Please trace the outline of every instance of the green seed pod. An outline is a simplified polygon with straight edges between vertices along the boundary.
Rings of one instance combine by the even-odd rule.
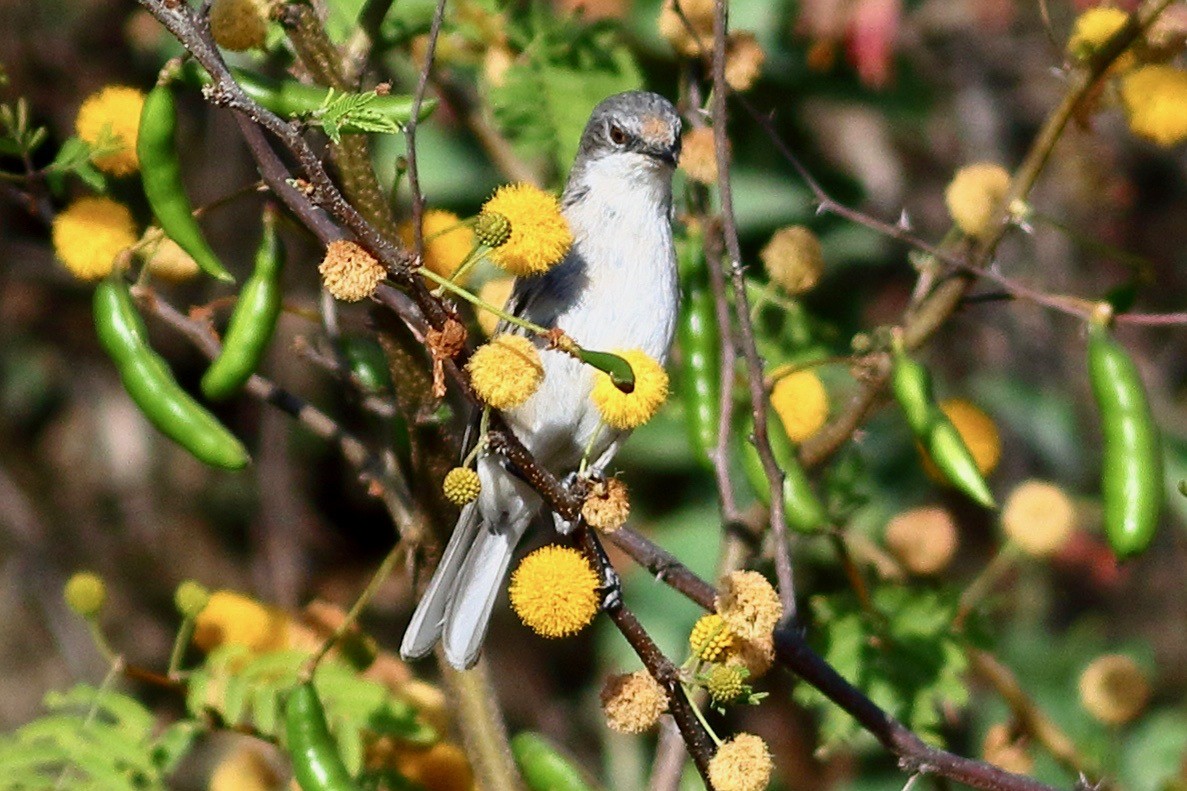
[[[204,272],[223,281],[233,282],[234,278],[224,267],[203,236],[185,191],[175,145],[176,121],[175,103],[170,87],[159,84],[148,93],[143,105],[138,132],[137,147],[143,186],[147,200],[163,231],[194,259]]]
[[[1098,406],[1104,438],[1102,484],[1106,536],[1114,552],[1123,560],[1146,550],[1157,529],[1163,497],[1163,460],[1158,429],[1153,417],[1139,372],[1127,352],[1100,323],[1093,323],[1089,328],[1088,351],[1088,369],[1093,392]]]
[[[345,335],[340,340],[340,349],[351,372],[360,387],[368,394],[379,394],[390,393],[395,389],[389,364],[383,350],[376,341],[368,337],[357,335]]]
[[[909,426],[936,466],[952,484],[980,504],[989,508],[995,507],[995,502],[972,454],[957,430],[935,401],[930,374],[924,366],[908,356],[900,346],[893,350],[893,366],[891,376],[891,389],[905,416]]]
[[[583,776],[580,770],[568,759],[559,752],[541,735],[531,732],[521,732],[510,740],[511,750],[525,783],[530,791],[592,791],[593,787]]]
[[[798,460],[795,447],[788,439],[780,421],[768,418],[768,437],[776,462],[784,474],[783,495],[785,518],[788,525],[798,532],[811,533],[823,529],[828,523],[827,511],[816,494],[806,473]],[[754,432],[753,423],[747,418],[742,431],[738,432],[744,472],[756,496],[765,504],[770,503],[770,486],[759,454],[753,443],[748,439]]]
[[[680,392],[685,410],[685,420],[689,438],[697,461],[705,466],[712,466],[710,455],[718,443],[721,372],[721,344],[713,294],[709,288],[700,235],[690,233],[688,239],[678,246],[682,267],[683,291],[678,329],[678,341],[681,354]]]
[[[323,708],[313,684],[306,681],[291,691],[284,705],[285,745],[292,764],[294,775],[302,791],[357,791],[357,787],[338,752],[336,744],[330,733]]]
[[[223,340],[223,349],[202,378],[201,387],[204,395],[213,400],[222,400],[237,394],[258,367],[274,334],[282,307],[282,293],[280,280],[284,261],[284,250],[276,231],[274,211],[265,211],[263,226],[263,237],[256,253],[253,273],[242,288]]]
[[[165,362],[148,345],[146,328],[134,305],[127,284],[116,274],[101,282],[95,289],[93,311],[99,342],[116,365],[126,390],[145,416],[163,433],[205,463],[221,468],[235,470],[245,467],[250,459],[242,444],[212,415],[179,386]]]

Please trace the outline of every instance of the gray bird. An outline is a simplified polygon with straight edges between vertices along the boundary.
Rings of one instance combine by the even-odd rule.
[[[508,312],[546,327],[560,327],[584,347],[595,350],[638,349],[665,363],[678,314],[678,286],[671,226],[671,178],[679,155],[681,122],[671,102],[655,93],[634,91],[610,96],[593,110],[560,202],[575,239],[566,259],[541,276],[518,278],[507,307]],[[478,500],[464,507],[436,571],[411,619],[400,649],[405,659],[425,656],[440,638],[447,661],[461,670],[477,662],[495,602],[504,581],[514,550],[541,507],[540,497],[491,456],[483,456],[476,466],[483,486]],[[591,399],[595,371],[561,352],[543,349],[544,341],[537,339],[545,374],[539,390],[520,407],[504,412],[510,427],[543,466],[561,478],[575,471],[589,447],[590,471],[600,475],[628,433],[605,426]]]

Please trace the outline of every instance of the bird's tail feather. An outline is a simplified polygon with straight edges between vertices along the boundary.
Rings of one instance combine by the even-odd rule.
[[[441,636],[447,607],[460,578],[460,574],[482,524],[476,503],[470,503],[464,507],[443,555],[418,605],[406,630],[400,649],[400,655],[406,659],[416,659],[427,655]]]
[[[448,603],[444,620],[443,647],[447,661],[453,666],[460,669],[471,667],[477,660],[488,628],[491,615],[514,551],[532,519],[530,512],[494,529],[480,530],[465,558],[455,590]]]

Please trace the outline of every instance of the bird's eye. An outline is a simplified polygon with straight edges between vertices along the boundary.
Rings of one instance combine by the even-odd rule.
[[[610,124],[608,129],[608,133],[611,141],[616,145],[621,146],[627,142],[628,136],[626,132],[620,127],[614,124]]]

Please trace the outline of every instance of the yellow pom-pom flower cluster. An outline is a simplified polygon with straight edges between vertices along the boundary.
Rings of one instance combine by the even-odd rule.
[[[243,51],[264,46],[267,32],[267,8],[265,3],[260,0],[213,0],[210,10],[209,19],[212,37],[220,47],[233,51]]]
[[[97,168],[112,175],[121,176],[135,172],[139,166],[136,149],[140,116],[145,94],[134,88],[123,86],[107,86],[87,98],[80,107],[75,123],[76,135],[94,149],[91,160]]]
[[[610,533],[616,531],[624,525],[629,517],[630,507],[628,490],[625,484],[617,478],[610,478],[596,486],[583,502],[582,515],[588,525],[601,532]]]
[[[944,192],[949,213],[958,228],[970,237],[985,238],[993,231],[993,224],[1008,190],[1010,179],[1009,173],[999,165],[992,163],[977,163],[960,168]]]
[[[1126,109],[1131,130],[1136,134],[1167,148],[1187,140],[1187,70],[1168,65],[1148,65],[1129,72],[1121,81],[1121,96]]]
[[[680,0],[680,8],[677,12],[675,0],[664,0],[657,22],[658,31],[678,53],[689,56],[699,55],[702,47],[712,48],[714,5],[712,0]]]
[[[760,737],[749,733],[741,733],[721,745],[709,764],[708,772],[710,781],[717,791],[763,791],[768,785],[773,767],[773,762],[767,745]]]
[[[708,127],[693,128],[683,136],[679,166],[692,181],[707,185],[716,184],[718,172],[713,130]]]
[[[473,771],[464,750],[457,744],[441,741],[426,749],[406,748],[399,750],[395,759],[395,768],[403,779],[426,791],[471,791],[475,788]]]
[[[103,579],[96,574],[89,572],[78,572],[71,576],[65,586],[63,593],[64,598],[69,608],[78,615],[85,618],[92,618],[98,615],[106,599],[106,587]]]
[[[609,374],[601,371],[596,371],[592,398],[605,423],[615,429],[626,430],[636,428],[650,420],[655,415],[666,400],[669,392],[669,379],[661,364],[639,349],[627,350],[615,350],[614,353],[624,358],[631,366],[635,380],[632,392],[624,394],[613,382]]]
[[[141,252],[148,272],[154,277],[171,282],[184,282],[192,279],[198,275],[200,269],[196,261],[175,242],[158,230],[152,229],[151,233],[156,233],[157,241],[146,248],[142,247]]]
[[[1122,725],[1136,718],[1148,703],[1151,693],[1150,685],[1145,673],[1133,659],[1123,654],[1106,654],[1092,661],[1085,669],[1079,678],[1079,689],[1081,704],[1090,715],[1099,721],[1111,725]]]
[[[478,293],[478,297],[484,302],[498,308],[504,308],[514,289],[515,279],[511,277],[499,277],[490,280],[483,284]],[[495,334],[500,318],[489,310],[477,309],[477,320],[480,327],[488,338]]]
[[[690,633],[689,644],[692,654],[702,661],[712,662],[720,659],[735,647],[736,638],[722,617],[716,613],[710,613],[699,618]]]
[[[1067,542],[1075,529],[1077,516],[1073,502],[1061,488],[1051,483],[1037,480],[1029,480],[1021,483],[1011,492],[1004,505],[1001,517],[1003,530],[1008,537],[1027,554],[1037,557],[1046,557],[1058,552]]]
[[[903,511],[892,518],[886,528],[886,545],[908,572],[918,575],[932,575],[944,570],[950,563],[957,547],[958,539],[956,525],[951,515],[946,509],[935,506],[926,506]]]
[[[346,240],[335,240],[327,246],[325,256],[319,268],[325,288],[337,299],[348,302],[356,302],[370,297],[387,274],[380,262],[366,250],[355,242]]]
[[[446,499],[458,506],[464,505],[476,499],[481,491],[481,481],[476,471],[467,467],[455,467],[446,474],[443,484],[443,492]]]
[[[519,276],[537,275],[546,271],[563,259],[573,242],[573,236],[556,197],[529,184],[519,183],[501,187],[482,207],[482,212],[498,213],[510,223],[510,234],[504,243],[492,250],[489,255],[493,262],[510,273]]]
[[[760,75],[767,56],[754,34],[748,31],[729,32],[726,49],[725,78],[728,85],[736,91],[744,92],[751,88]]]
[[[253,744],[245,744],[230,751],[219,760],[211,773],[207,786],[207,791],[267,791],[283,787],[281,779],[269,763],[261,749]]]
[[[228,644],[245,646],[254,653],[262,653],[287,647],[289,643],[290,620],[283,611],[266,606],[247,596],[233,591],[221,590],[211,594],[208,602],[196,619],[192,642],[199,648],[208,652],[220,646]]]
[[[734,633],[745,640],[769,640],[774,628],[782,616],[782,606],[777,593],[763,575],[755,571],[735,571],[722,578],[714,607]]]
[[[462,223],[459,217],[452,212],[440,209],[428,209],[422,217],[422,237],[424,244],[424,266],[441,277],[451,277],[473,250],[475,239],[474,233],[468,225]],[[400,239],[410,249],[415,240],[411,221],[404,221],[398,228]]]
[[[773,387],[770,399],[771,406],[779,417],[786,433],[793,442],[801,442],[811,436],[823,426],[828,417],[829,405],[827,392],[818,375],[812,370],[794,372],[779,379]]]
[[[539,635],[550,638],[559,638],[577,633],[590,623],[597,612],[599,579],[591,565],[581,553],[568,547],[547,546],[533,552],[523,559],[513,574],[509,588],[510,601],[513,609],[522,622]]]
[[[105,197],[84,197],[77,200],[56,216],[52,226],[52,241],[56,255],[74,276],[85,281],[96,281],[114,271],[120,253],[136,243],[137,237],[134,221],[130,211],[122,204]]]
[[[668,700],[664,690],[646,670],[640,670],[633,673],[613,676],[607,680],[600,695],[604,715],[609,728],[620,733],[641,733],[652,727],[667,708]]]
[[[478,397],[491,407],[502,410],[514,408],[524,403],[534,394],[543,379],[544,371],[537,349],[529,339],[522,336],[510,334],[499,334],[475,351],[466,366],[471,378],[471,383]]]
[[[1076,18],[1067,46],[1067,51],[1070,56],[1079,60],[1086,60],[1093,55],[1124,26],[1129,16],[1123,9],[1107,6],[1098,6],[1085,11]],[[1119,61],[1114,64],[1114,68],[1124,68],[1126,64]],[[1132,60],[1132,55],[1127,55],[1122,58]]]
[[[760,252],[760,258],[772,281],[792,295],[803,294],[815,287],[823,275],[824,263],[822,246],[817,236],[807,226],[787,226],[778,230]]]

